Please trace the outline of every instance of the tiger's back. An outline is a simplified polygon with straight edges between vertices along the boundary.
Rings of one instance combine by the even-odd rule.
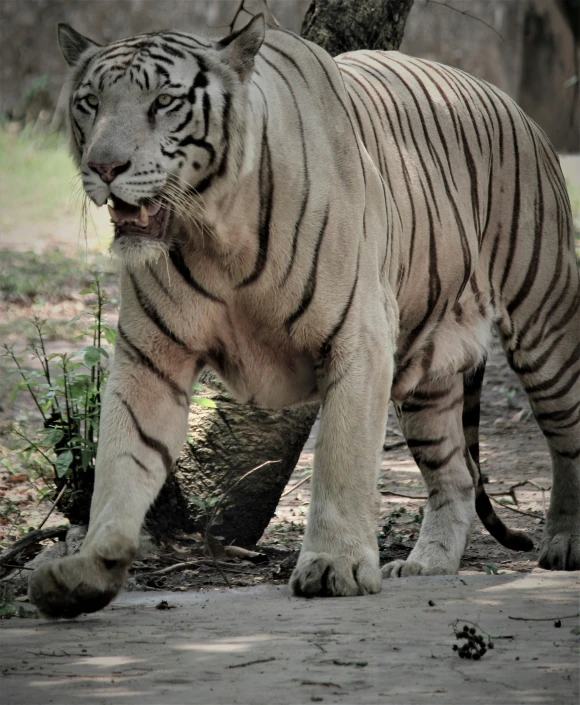
[[[569,203],[557,157],[543,131],[521,111],[511,99],[496,88],[457,69],[391,52],[353,52],[336,58],[352,102],[358,131],[395,200],[401,231],[398,269],[390,284],[396,289],[400,312],[399,363],[404,368],[395,381],[394,395],[404,396],[426,372],[436,376],[473,367],[485,356],[491,321],[497,322],[508,350],[517,342],[527,348],[538,334],[539,304],[546,310],[562,295],[561,305],[574,304],[579,287]],[[577,308],[570,311],[580,325]]]

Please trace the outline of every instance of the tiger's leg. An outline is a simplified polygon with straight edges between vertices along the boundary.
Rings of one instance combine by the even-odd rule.
[[[324,384],[326,388],[315,455],[311,500],[307,526],[299,559],[290,581],[294,593],[301,596],[351,596],[378,593],[381,587],[377,537],[379,498],[377,487],[378,471],[386,425],[392,374],[392,347],[385,348],[384,341],[356,341],[357,350],[348,354],[332,354]]]
[[[462,425],[463,393],[463,379],[461,373],[440,381],[420,386],[398,409],[400,424],[414,458],[419,466],[428,489],[428,499],[418,541],[406,561],[396,560],[383,566],[383,576],[388,577],[401,577],[415,575],[455,574],[458,570],[475,514],[474,481],[466,462],[467,451]]]
[[[540,317],[531,325],[524,325],[525,334],[510,342],[504,335],[504,343],[511,366],[518,375],[529,400],[536,419],[547,441],[551,455],[553,476],[550,503],[539,558],[539,566],[554,570],[580,570],[580,289],[576,270],[571,279],[577,283],[562,290],[565,297],[559,312],[548,318]]]
[[[143,364],[145,357],[142,351],[122,333],[120,326],[114,365],[107,385],[102,409],[94,488],[88,534],[79,554],[45,564],[32,574],[29,585],[29,597],[44,616],[71,618],[81,613],[97,611],[110,602],[123,586],[131,563],[138,549],[140,529],[147,510],[162,486],[181,448],[186,435],[189,392],[193,382],[194,364],[190,356],[180,362],[174,355],[171,376],[162,371],[148,358],[150,364]]]

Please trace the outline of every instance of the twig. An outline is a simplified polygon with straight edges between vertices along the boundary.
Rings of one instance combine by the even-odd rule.
[[[519,487],[530,485],[541,491],[542,493],[543,516],[546,517],[545,492],[552,487],[545,488],[532,481],[528,480],[524,480],[514,484],[509,487],[511,496],[515,499],[515,495],[514,490]]]
[[[35,530],[27,534],[13,543],[11,547],[7,549],[0,554],[0,564],[4,564],[5,562],[10,560],[30,544],[46,539],[64,535],[69,530],[70,526],[66,525],[39,530]]]
[[[53,503],[48,513],[44,519],[39,526],[38,530],[42,529],[42,528],[48,519],[51,515],[53,511],[62,497],[64,492],[68,485],[68,479],[67,479]]]
[[[543,516],[533,513],[524,511],[505,503],[500,502],[495,499],[493,495],[488,495],[493,502],[502,507],[514,512],[524,515],[543,520]]]
[[[276,660],[276,658],[272,656],[267,658],[259,659],[238,664],[232,664],[228,666],[229,669],[244,667],[251,665],[270,662]]]
[[[282,498],[290,494],[295,490],[297,489],[306,482],[311,479],[311,475],[308,475],[283,493],[280,498]]]
[[[489,639],[514,639],[513,635],[492,635],[482,629],[478,623],[465,619],[456,619],[447,626],[451,626],[455,634],[457,634],[457,624],[469,624],[476,628]]]
[[[426,0],[427,5],[429,3],[442,6],[459,13],[460,14],[467,16],[481,23],[491,29],[505,44],[505,40],[501,34],[491,25],[480,18],[465,11],[463,11],[444,2],[437,0]]]
[[[149,573],[139,575],[138,578],[157,576],[165,575],[184,569],[192,567],[199,567],[201,563],[197,560],[195,561],[190,561],[182,562],[175,564],[169,566]]]
[[[575,613],[577,614],[567,616],[547,618],[532,618],[518,617],[508,616],[509,620],[520,621],[555,621],[560,620],[577,618],[580,614],[580,613]]]
[[[317,685],[327,687],[331,687],[335,688],[342,689],[342,686],[333,682],[325,681],[327,682],[322,682],[307,680],[301,681],[301,685]]]

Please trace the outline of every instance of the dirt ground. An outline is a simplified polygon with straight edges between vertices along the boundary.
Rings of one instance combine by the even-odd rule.
[[[1,659],[0,684],[3,705],[62,705],[130,703],[148,705],[198,703],[205,705],[339,703],[347,705],[390,705],[492,703],[496,705],[578,705],[578,605],[579,573],[540,573],[536,574],[484,575],[466,574],[454,577],[410,578],[384,581],[381,594],[362,598],[314,599],[292,598],[286,587],[266,585],[252,588],[180,593],[127,593],[104,611],[64,623],[18,618],[0,624]],[[453,647],[467,642],[455,636],[466,625],[481,638],[487,650],[479,660],[461,658]]]

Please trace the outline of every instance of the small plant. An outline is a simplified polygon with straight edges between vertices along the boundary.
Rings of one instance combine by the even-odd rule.
[[[487,564],[482,564],[481,568],[482,568],[483,572],[489,575],[500,575],[504,574],[504,571],[500,571],[498,566],[494,563]]]
[[[73,523],[88,523],[89,509],[93,486],[102,398],[109,372],[109,360],[116,337],[116,330],[104,321],[104,309],[111,302],[102,285],[102,272],[93,270],[89,286],[81,291],[80,295],[89,295],[94,299],[91,308],[78,314],[68,324],[74,324],[88,315],[88,327],[73,339],[83,343],[76,351],[64,353],[49,353],[46,346],[46,321],[34,317],[32,324],[35,330],[35,337],[25,350],[38,369],[31,369],[26,363],[26,354],[17,354],[12,346],[4,345],[4,356],[14,364],[14,371],[20,378],[10,397],[11,401],[20,390],[26,390],[30,395],[42,417],[42,428],[37,429],[25,424],[13,424],[11,432],[18,439],[21,464],[41,475],[48,486],[39,491],[38,499],[57,498],[58,506]],[[201,396],[194,396],[192,402],[215,409],[216,402]],[[199,384],[195,386],[196,392],[202,388]],[[206,514],[212,506],[206,506]]]
[[[384,536],[389,537],[394,541],[398,543],[404,543],[406,539],[410,537],[408,534],[401,530],[402,527],[420,527],[424,517],[424,509],[421,505],[416,512],[408,512],[405,507],[401,506],[390,511],[387,515],[382,529]],[[408,521],[396,521],[403,517],[408,517]],[[413,531],[411,537],[415,534]]]
[[[9,619],[13,617],[19,617],[23,618],[36,616],[36,612],[31,612],[24,607],[25,606],[14,604],[15,596],[10,586],[6,583],[0,583],[0,619]]]
[[[36,334],[35,339],[25,350],[41,369],[30,370],[25,366],[25,356],[16,354],[13,347],[4,344],[4,355],[11,360],[20,379],[11,396],[11,400],[21,390],[26,389],[31,396],[42,417],[43,429],[37,430],[21,424],[12,426],[12,432],[20,441],[20,453],[26,467],[36,462],[53,495],[58,494],[67,486],[71,494],[91,492],[97,447],[101,400],[108,374],[109,351],[115,340],[116,330],[103,321],[103,310],[109,300],[101,285],[101,274],[93,271],[91,285],[79,293],[96,297],[90,310],[81,313],[71,320],[71,324],[87,314],[90,320],[88,329],[75,338],[90,341],[72,353],[48,353],[44,331],[46,322],[37,318],[32,321]]]

